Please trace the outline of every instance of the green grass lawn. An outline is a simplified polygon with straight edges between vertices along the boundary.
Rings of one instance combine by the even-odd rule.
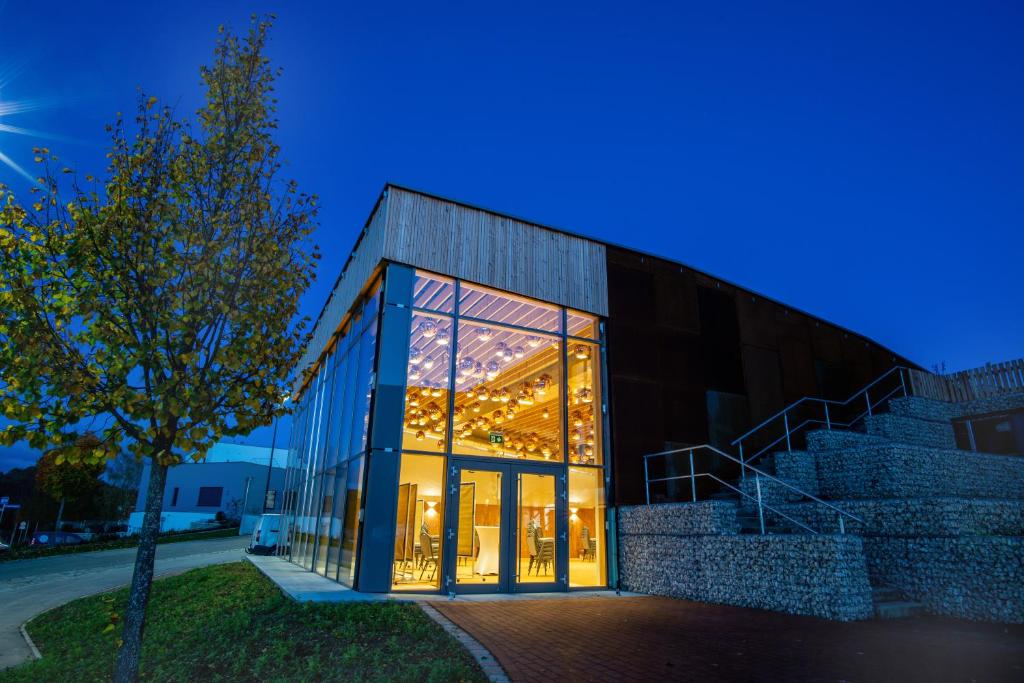
[[[148,681],[311,681],[334,680],[379,681],[485,681],[484,675],[466,650],[414,605],[391,602],[323,604],[297,604],[285,596],[251,564],[244,562],[199,569],[154,582],[142,652],[141,678]],[[128,590],[77,600],[33,619],[27,627],[44,658],[0,673],[0,681],[73,681],[77,682],[111,680],[120,628],[105,632],[112,612],[122,614]]]
[[[74,553],[137,547],[138,543],[138,537],[104,541],[88,542],[77,545],[64,545],[49,547],[37,547],[27,546],[13,548],[0,556],[0,562]],[[216,538],[238,536],[239,528],[236,526],[212,531],[203,531],[173,532],[158,537],[157,543],[162,544]]]

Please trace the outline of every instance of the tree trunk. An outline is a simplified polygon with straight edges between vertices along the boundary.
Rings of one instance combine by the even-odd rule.
[[[115,681],[119,683],[135,683],[138,679],[141,647],[146,613],[154,571],[156,543],[159,534],[165,482],[168,468],[152,459],[143,520],[130,591],[124,618],[123,642],[118,653]]]
[[[65,498],[61,497],[54,531],[57,532],[61,531],[60,527],[61,525],[63,511],[65,503]],[[56,544],[58,538],[55,533],[54,541]]]

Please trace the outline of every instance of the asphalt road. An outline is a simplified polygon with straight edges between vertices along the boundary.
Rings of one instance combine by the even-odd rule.
[[[32,655],[18,628],[33,616],[77,598],[113,589],[130,583],[136,551],[132,548],[62,555],[0,563],[0,669],[20,664]],[[198,567],[240,560],[249,539],[245,536],[164,544],[157,547],[155,572],[157,576],[176,573]]]

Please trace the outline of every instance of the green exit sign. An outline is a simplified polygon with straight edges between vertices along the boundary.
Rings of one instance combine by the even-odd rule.
[[[489,443],[494,444],[503,444],[504,440],[504,437],[502,433],[494,432],[489,432]]]

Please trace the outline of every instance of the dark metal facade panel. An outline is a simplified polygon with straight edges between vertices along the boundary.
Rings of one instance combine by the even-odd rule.
[[[607,331],[609,390],[612,400],[612,452],[616,458],[615,479],[616,505],[644,501],[642,455],[666,449],[710,442],[730,450],[729,442],[764,418],[803,396],[842,398],[896,364],[915,365],[873,341],[768,298],[675,263],[607,245],[609,296]]]

